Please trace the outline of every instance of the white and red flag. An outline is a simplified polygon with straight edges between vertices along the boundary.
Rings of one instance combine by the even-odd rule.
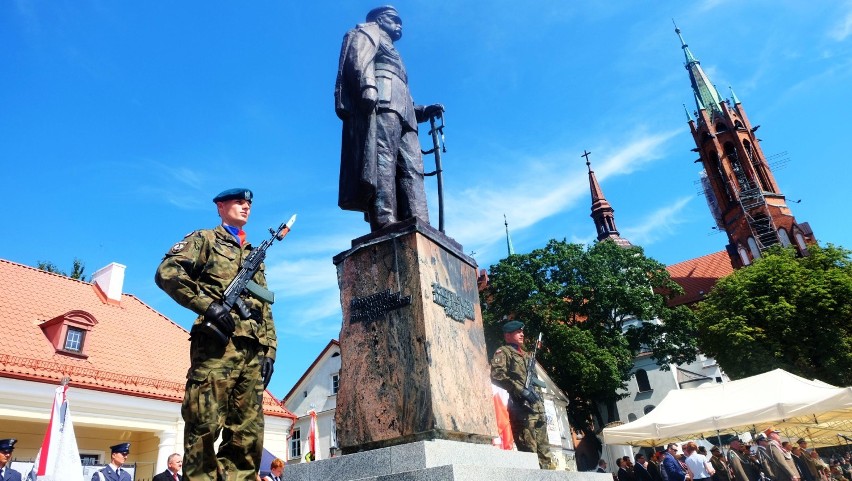
[[[310,461],[312,461],[320,459],[318,447],[318,437],[319,435],[317,425],[317,415],[316,411],[312,409],[308,413],[310,417],[310,426],[307,440],[306,459],[310,456]]]
[[[506,390],[492,383],[493,400],[499,436],[494,438],[493,444],[505,450],[510,450],[514,449],[514,439],[508,412],[508,405],[509,395]]]
[[[83,470],[75,435],[66,393],[68,388],[67,383],[58,387],[55,392],[54,401],[49,423],[42,445],[37,455],[31,472],[28,477],[28,481],[84,481]]]

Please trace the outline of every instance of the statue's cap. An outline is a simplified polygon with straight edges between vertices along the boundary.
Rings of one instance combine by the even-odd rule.
[[[388,5],[377,7],[369,11],[366,17],[366,22],[373,22],[381,15],[385,13],[391,13],[399,18],[399,14],[395,7]]]
[[[232,200],[243,199],[252,202],[253,194],[251,190],[244,188],[233,188],[221,192],[217,196],[213,198],[213,202],[223,202],[228,200]]]
[[[507,322],[502,326],[503,333],[510,333],[524,328],[524,323],[520,321],[516,320],[511,321]]]

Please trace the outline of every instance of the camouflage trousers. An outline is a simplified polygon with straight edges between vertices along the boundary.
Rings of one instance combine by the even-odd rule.
[[[541,469],[554,469],[556,467],[549,448],[549,443],[546,436],[546,430],[545,421],[542,415],[531,414],[526,416],[520,415],[513,417],[510,412],[510,421],[516,446],[519,451],[530,452],[536,453],[538,457],[539,463]]]
[[[202,332],[195,331],[192,335],[190,352],[191,362],[182,409],[182,416],[185,423],[183,471],[187,481],[256,481],[263,448],[264,419],[262,409],[263,385],[260,372],[261,360],[260,346],[255,339],[240,337],[232,338],[225,347]],[[221,432],[222,439],[217,453],[213,447]]]

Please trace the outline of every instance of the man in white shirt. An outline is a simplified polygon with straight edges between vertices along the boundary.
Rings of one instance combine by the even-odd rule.
[[[692,476],[693,481],[709,481],[712,475],[707,468],[707,458],[704,456],[698,453],[698,447],[696,443],[691,441],[684,445],[684,452],[687,456],[685,462]]]

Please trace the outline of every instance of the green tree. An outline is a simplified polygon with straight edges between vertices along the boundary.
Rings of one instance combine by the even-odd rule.
[[[47,272],[59,274],[73,279],[77,279],[82,281],[86,281],[84,272],[85,270],[85,264],[79,259],[75,257],[72,266],[72,270],[70,274],[60,269],[51,261],[37,261],[36,268]]]
[[[852,384],[852,251],[830,245],[825,247],[811,246],[807,257],[797,257],[792,249],[775,249],[768,251],[750,266],[739,270],[718,282],[698,308],[698,325],[703,352],[714,357],[729,376],[736,379],[780,368],[809,379],[815,378],[831,384],[846,386]]]
[[[589,420],[596,419],[600,425],[603,418],[597,406],[613,406],[619,398],[618,392],[630,377],[634,357],[644,345],[661,364],[692,361],[696,354],[694,316],[688,308],[669,308],[660,292],[681,293],[680,287],[671,280],[663,264],[646,257],[640,247],[623,248],[608,240],[589,247],[552,240],[545,247],[524,255],[512,255],[490,268],[489,289],[482,297],[489,353],[502,343],[501,325],[504,318],[522,319],[527,324],[528,342],[539,332],[544,332],[544,346],[538,360],[570,398],[569,415],[573,427],[589,432],[593,430]],[[634,319],[661,319],[662,325],[646,323],[623,334],[624,322]]]

